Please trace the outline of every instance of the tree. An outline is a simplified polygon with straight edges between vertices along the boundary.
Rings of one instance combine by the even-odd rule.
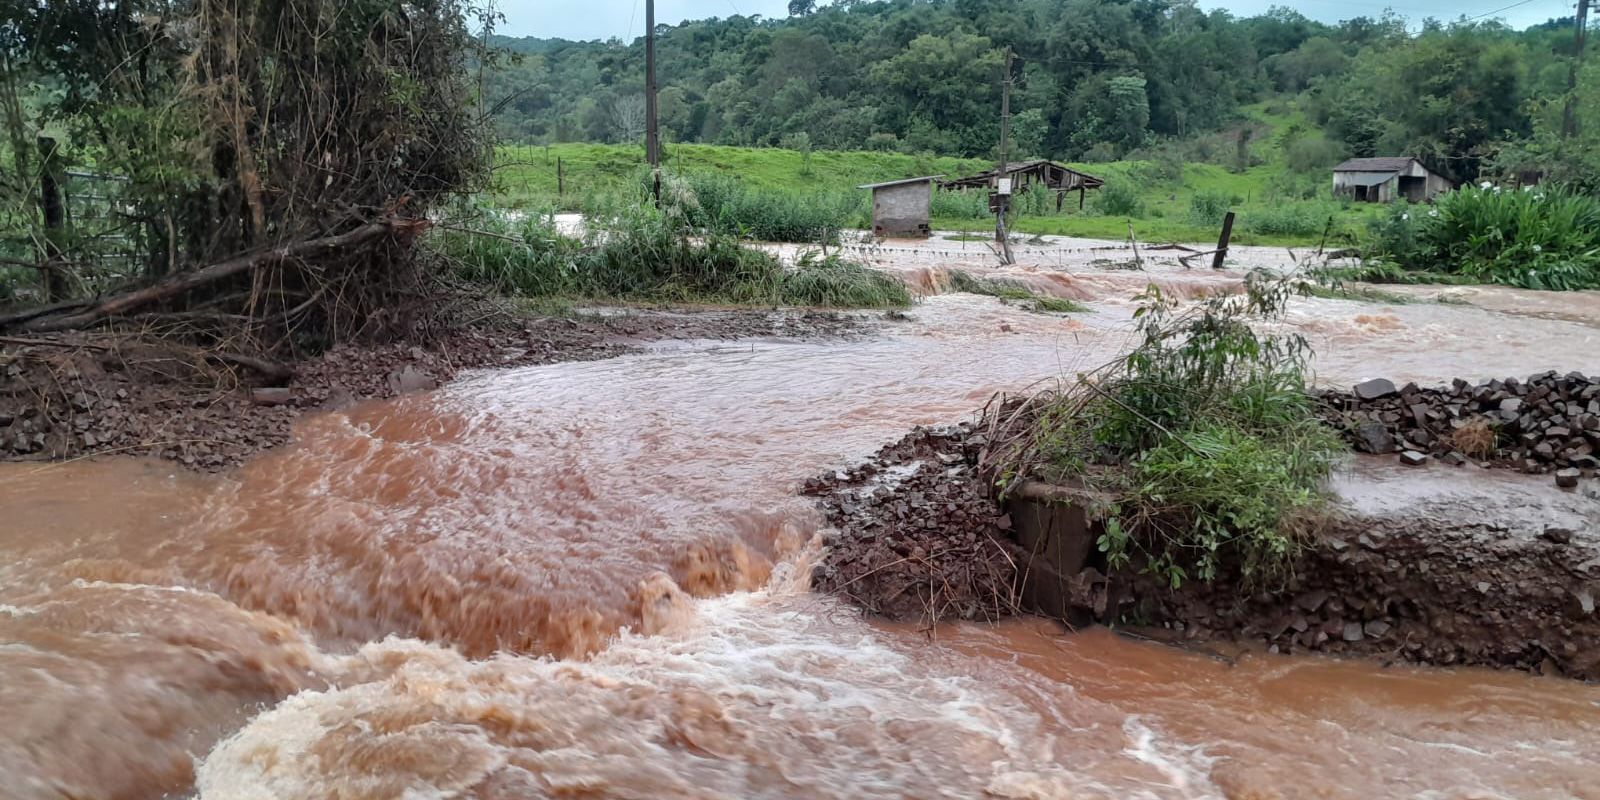
[[[1044,143],[1049,131],[1048,124],[1041,109],[1033,108],[1014,115],[1010,123],[1011,142],[1010,155],[1018,160],[1045,156]]]
[[[815,0],[790,0],[788,4],[788,11],[791,16],[803,16],[811,14],[815,11],[816,4]]]
[[[645,133],[646,123],[646,101],[642,94],[626,93],[613,99],[608,108],[611,131],[617,142],[632,143],[639,141]]]
[[[1113,77],[1107,84],[1107,95],[1109,99],[1107,119],[1113,136],[1126,148],[1130,149],[1143,143],[1150,118],[1150,108],[1146,91],[1147,81],[1142,77],[1133,75]]]

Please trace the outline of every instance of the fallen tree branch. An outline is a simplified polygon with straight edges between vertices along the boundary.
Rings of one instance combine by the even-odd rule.
[[[237,353],[223,352],[205,352],[205,356],[214,360],[227,364],[246,368],[254,371],[278,385],[288,382],[295,374],[293,368],[283,364],[265,359]]]
[[[105,346],[81,342],[74,342],[46,339],[35,339],[22,337],[0,336],[0,344],[10,344],[20,346],[44,346],[74,349],[82,349],[94,351],[106,351],[111,348]]]
[[[72,300],[13,313],[8,315],[0,315],[0,329],[48,315],[74,310],[88,306],[93,301],[77,300]]]
[[[1193,265],[1189,263],[1191,259],[1211,255],[1215,255],[1220,250],[1210,250],[1201,252],[1194,252],[1184,256],[1179,256],[1178,261],[1187,269],[1192,269]]]
[[[79,313],[59,317],[35,318],[21,325],[22,331],[41,332],[77,329],[158,301],[163,300],[226,278],[290,260],[330,253],[362,244],[395,231],[398,226],[393,220],[368,224],[339,235],[284,246],[219,262],[194,271],[182,273],[148,287],[109,297]]]

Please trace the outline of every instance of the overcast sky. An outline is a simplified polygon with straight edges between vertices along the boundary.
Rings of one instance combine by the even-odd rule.
[[[583,40],[616,37],[628,40],[641,35],[644,25],[644,0],[495,0],[507,19],[500,32],[515,36],[529,35]],[[1276,4],[1293,6],[1311,18],[1332,22],[1360,15],[1377,16],[1388,7],[1416,22],[1431,15],[1447,21],[1462,15],[1499,17],[1519,28],[1574,13],[1574,0],[1528,0],[1498,13],[1490,13],[1514,4],[1517,0],[1397,0],[1390,4],[1380,0],[1277,0]],[[671,25],[687,19],[739,15],[786,16],[787,0],[657,0],[658,22]],[[1227,8],[1240,17],[1256,14],[1275,4],[1274,0],[1200,0],[1202,9]]]

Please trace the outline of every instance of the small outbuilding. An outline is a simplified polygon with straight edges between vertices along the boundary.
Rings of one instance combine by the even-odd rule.
[[[1428,169],[1415,157],[1376,157],[1350,159],[1333,168],[1333,192],[1336,197],[1347,197],[1359,202],[1389,203],[1402,199],[1417,203],[1429,201],[1440,193],[1454,189],[1456,183]]]
[[[872,190],[872,219],[874,236],[887,238],[925,238],[931,235],[930,222],[932,189],[934,182],[942,176],[934,175],[863,185],[856,188]]]

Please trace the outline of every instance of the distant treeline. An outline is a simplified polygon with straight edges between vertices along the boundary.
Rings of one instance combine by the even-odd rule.
[[[1219,130],[1236,118],[1240,106],[1274,96],[1298,97],[1317,127],[1322,157],[1415,153],[1456,178],[1473,179],[1492,158],[1544,161],[1586,151],[1554,143],[1568,87],[1573,25],[1570,17],[1516,32],[1493,20],[1425,21],[1418,33],[1392,14],[1325,25],[1282,6],[1246,19],[1172,0],[844,0],[823,6],[800,0],[787,20],[738,16],[659,27],[660,118],[665,136],[675,141],[990,156],[996,149],[999,84],[1007,46],[1014,52],[1014,153],[1077,160],[1111,160],[1160,142]],[[497,119],[502,136],[520,142],[638,141],[644,128],[642,39],[586,42],[501,37],[496,44],[516,54],[485,76],[489,100],[504,102]],[[1593,67],[1580,84],[1582,114],[1600,106]]]

